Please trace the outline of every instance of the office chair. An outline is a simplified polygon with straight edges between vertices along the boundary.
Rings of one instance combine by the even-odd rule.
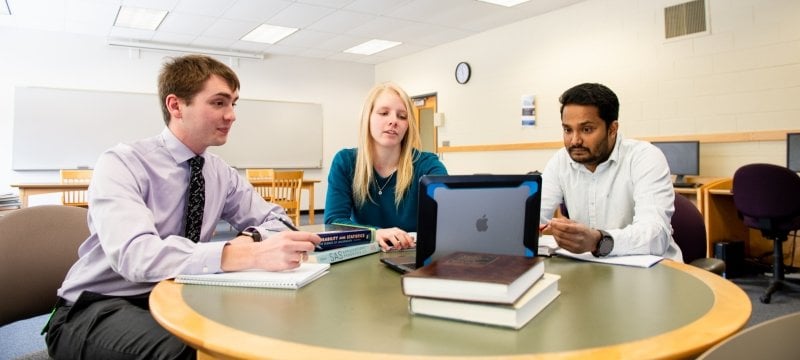
[[[0,287],[6,290],[0,298],[0,326],[21,320],[49,313],[58,299],[56,293],[69,269],[78,258],[78,247],[89,235],[87,220],[87,209],[78,207],[57,205],[44,205],[24,208],[4,214],[0,219]],[[48,358],[45,350],[27,356],[26,358]]]
[[[750,164],[741,167],[734,173],[732,188],[734,204],[745,225],[751,228],[760,230],[764,237],[773,241],[773,276],[766,290],[760,298],[762,303],[770,303],[772,294],[784,287],[798,289],[796,285],[790,283],[785,280],[782,243],[787,239],[789,232],[800,229],[800,177],[795,173],[784,167],[771,164]]]
[[[707,241],[705,224],[703,216],[697,208],[689,199],[682,195],[676,193],[674,203],[674,212],[672,216],[671,223],[673,230],[673,238],[680,248],[682,253],[684,262],[719,275],[723,275],[726,267],[724,261],[719,259],[706,257],[707,251]]]

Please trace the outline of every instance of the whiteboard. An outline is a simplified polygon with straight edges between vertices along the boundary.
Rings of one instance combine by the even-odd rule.
[[[101,153],[114,145],[157,135],[165,126],[161,112],[160,102],[157,95],[140,93],[61,89],[37,87],[17,87],[15,93],[15,109],[12,154],[12,169],[17,170],[49,170],[85,167],[92,167]],[[210,147],[209,151],[218,154],[229,164],[237,168],[258,167],[281,168],[322,168],[322,109],[321,104],[240,99],[235,109],[237,117],[225,146]]]

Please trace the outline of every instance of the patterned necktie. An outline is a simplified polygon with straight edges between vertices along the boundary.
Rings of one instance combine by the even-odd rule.
[[[204,164],[204,158],[197,156],[188,160],[191,170],[187,204],[185,227],[185,237],[197,243],[200,238],[205,198],[205,182],[202,173],[202,168]]]

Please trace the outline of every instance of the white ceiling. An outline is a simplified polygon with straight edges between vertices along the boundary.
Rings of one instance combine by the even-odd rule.
[[[109,39],[158,42],[182,46],[262,53],[266,56],[276,54],[375,64],[404,56],[488,30],[565,7],[585,0],[532,0],[511,9],[474,0],[6,0],[12,15],[0,15],[0,26],[83,34]],[[168,14],[156,32],[114,27],[113,23],[120,5],[168,10]],[[301,29],[274,45],[238,40],[244,35],[262,23]],[[341,51],[373,38],[398,41],[404,44],[370,56],[347,54]]]

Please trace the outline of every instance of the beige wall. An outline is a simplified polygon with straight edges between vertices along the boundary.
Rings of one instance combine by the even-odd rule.
[[[445,125],[439,129],[438,141],[450,141],[453,146],[561,141],[557,97],[567,88],[581,82],[603,82],[621,97],[621,130],[629,138],[702,133],[721,133],[800,128],[800,14],[800,0],[709,0],[711,34],[672,41],[662,40],[661,6],[678,0],[588,0],[579,4],[374,67],[370,65],[272,56],[262,61],[242,60],[234,68],[243,80],[242,97],[319,103],[323,104],[323,169],[308,171],[309,176],[323,180],[316,192],[316,209],[324,206],[327,172],[333,154],[339,149],[356,145],[358,115],[364,96],[375,81],[395,80],[413,95],[438,92],[439,111],[445,114]],[[146,52],[131,58],[127,50],[104,45],[106,39],[0,27],[0,130],[0,175],[0,192],[15,182],[57,181],[57,172],[12,172],[11,155],[14,87],[25,85],[114,91],[155,92],[155,75],[165,54]],[[786,163],[784,141],[702,144],[701,174],[708,176],[730,176],[739,165],[752,162]],[[539,150],[445,153],[442,158],[452,173],[496,172],[513,173],[541,169],[555,149]],[[537,127],[520,127],[520,95],[537,96]],[[468,85],[458,85],[454,79],[454,67],[458,61],[469,61],[474,73]]]
[[[621,100],[620,129],[626,137],[644,137],[691,134],[738,133],[766,130],[800,129],[800,35],[800,0],[707,0],[711,33],[668,41],[663,38],[662,7],[677,1],[639,0],[588,0],[567,8],[490,31],[401,59],[376,66],[376,81],[392,80],[402,84],[410,94],[439,93],[439,112],[445,113],[445,125],[439,128],[438,142],[449,141],[453,146],[560,141],[559,95],[566,89],[581,82],[601,82],[613,89]],[[766,162],[785,165],[785,141],[760,141],[741,143],[705,143],[701,145],[701,176],[731,176],[738,166],[753,162]],[[555,149],[538,150],[477,152],[444,152],[442,158],[452,173],[494,172],[523,172],[542,168]],[[520,126],[520,96],[529,94],[537,96],[537,126],[525,129]],[[472,80],[466,85],[456,84],[453,73],[458,61],[469,61],[473,70]]]

